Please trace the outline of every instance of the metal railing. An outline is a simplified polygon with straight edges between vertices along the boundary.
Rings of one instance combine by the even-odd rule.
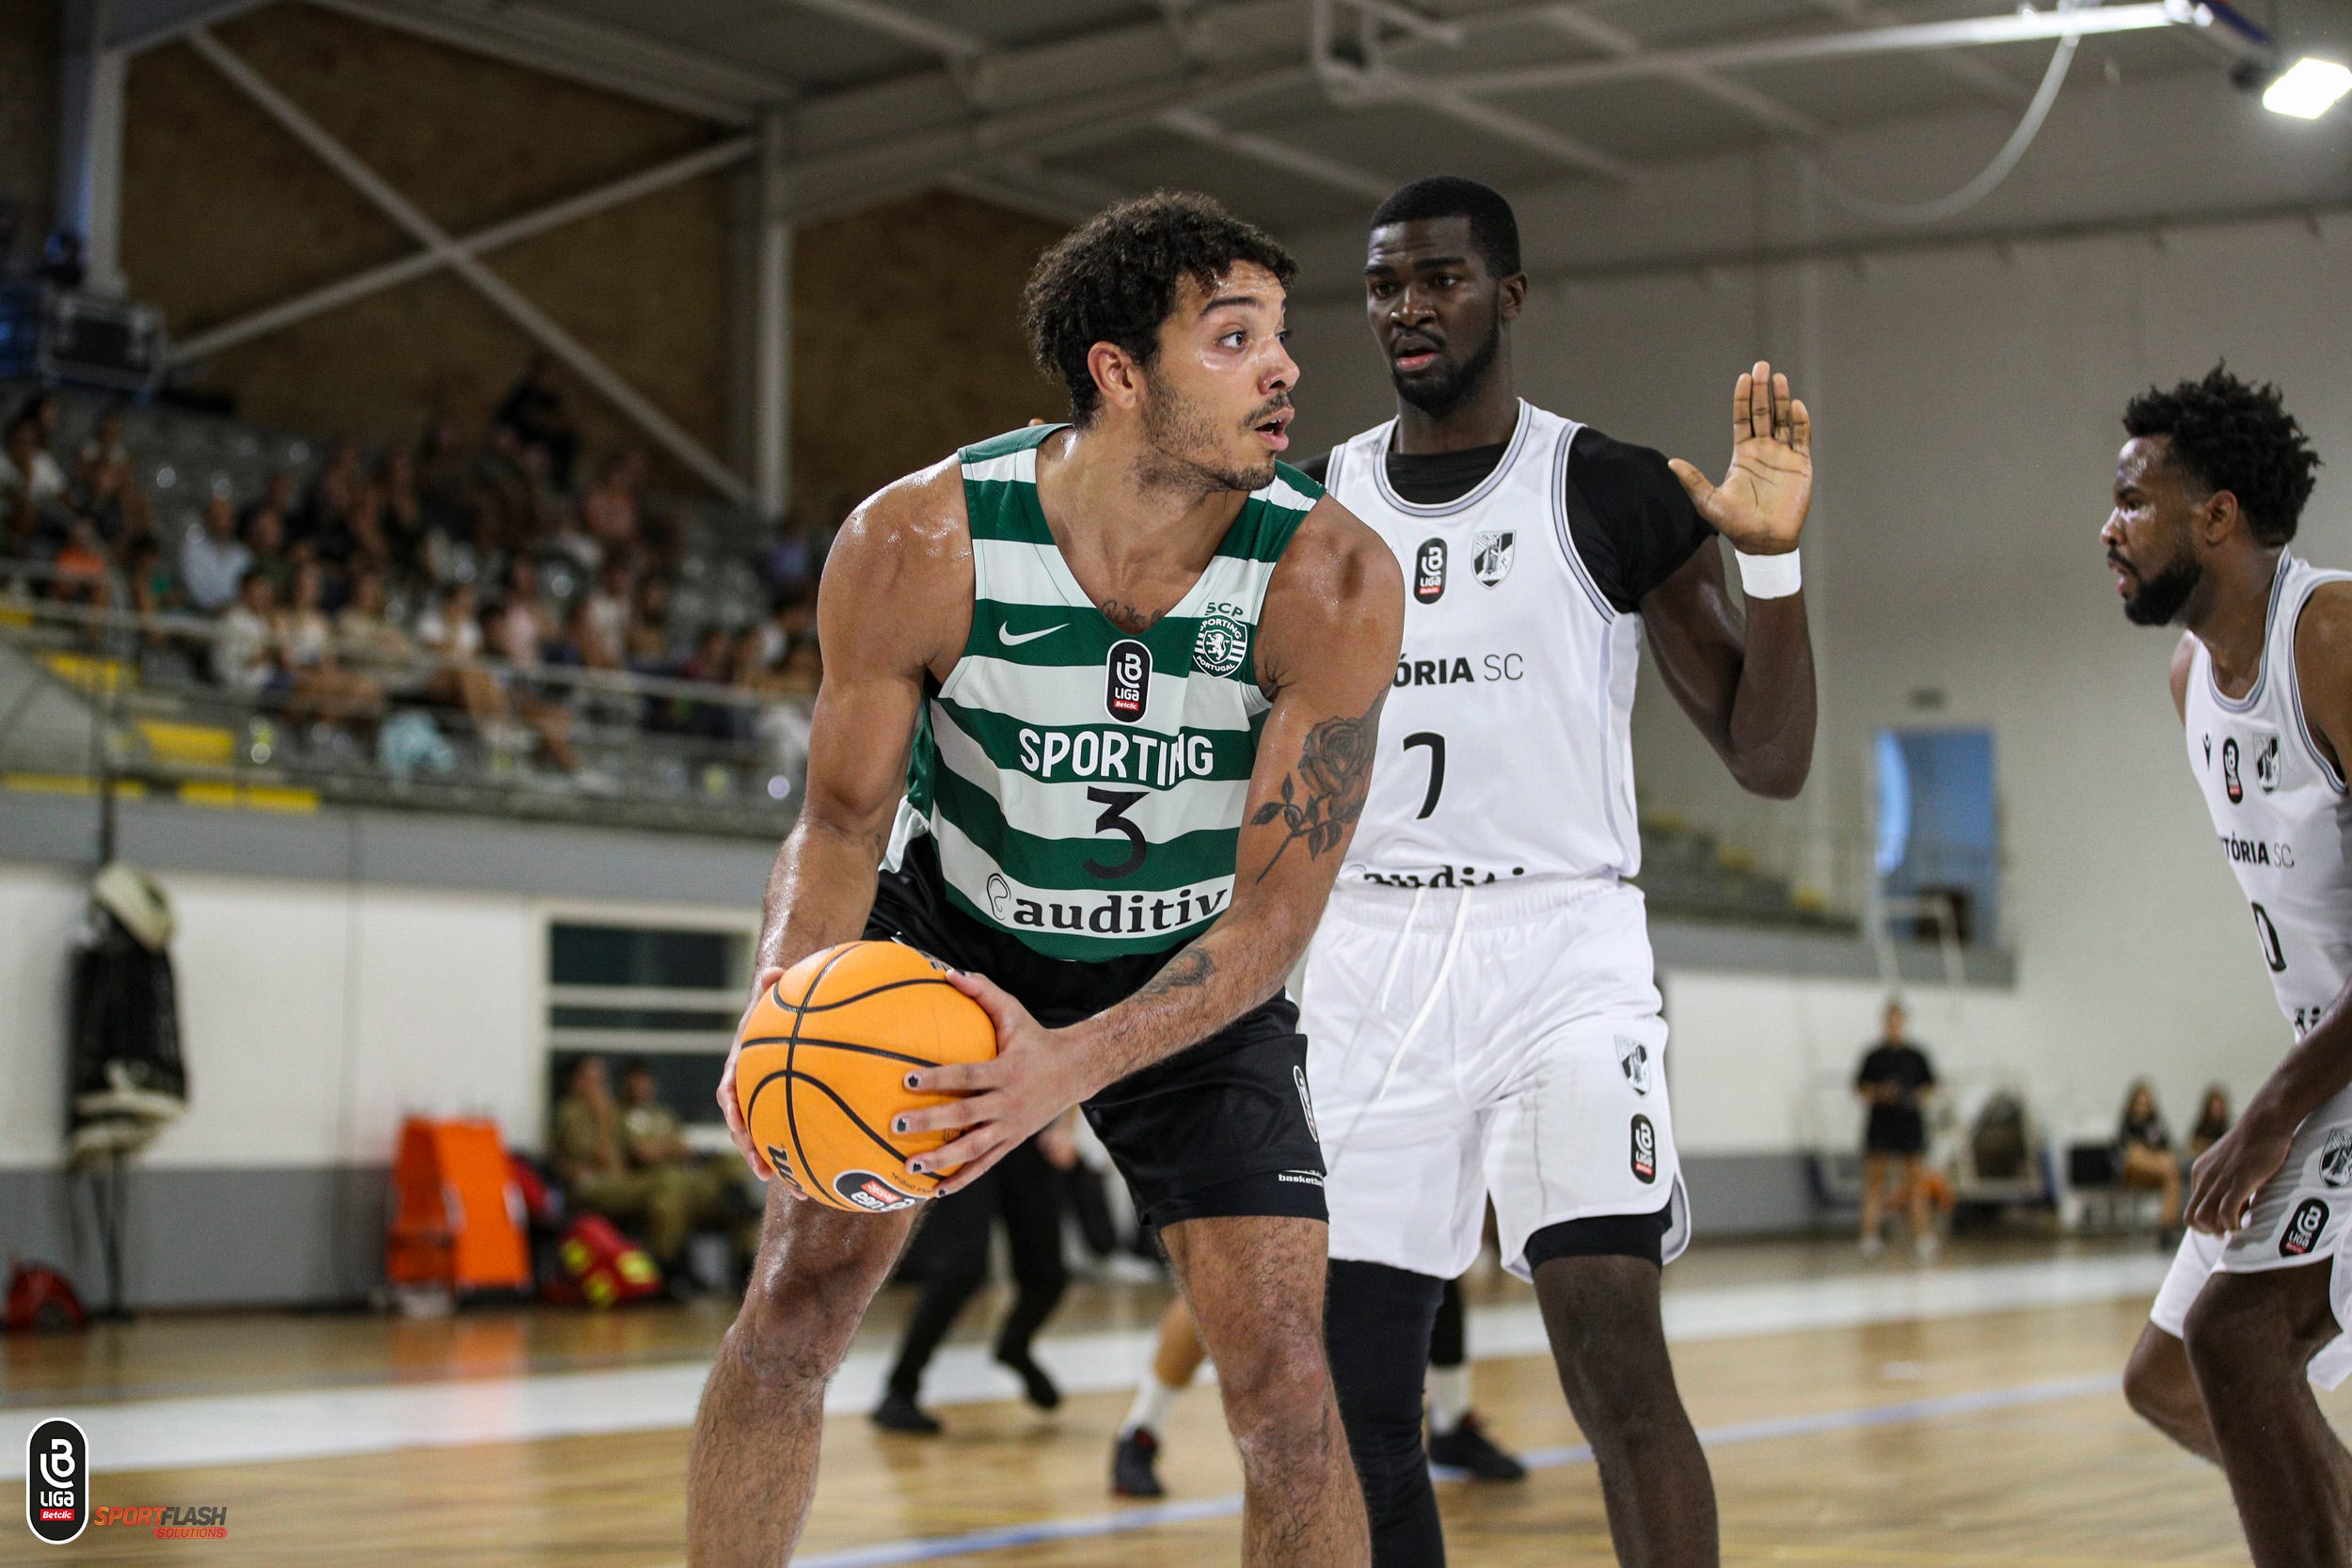
[[[614,670],[440,656],[420,646],[394,658],[342,645],[314,665],[285,664],[277,653],[264,678],[248,684],[219,679],[215,656],[233,636],[218,618],[181,613],[146,614],[55,596],[58,589],[87,593],[93,581],[31,563],[0,562],[0,772],[122,784],[216,800],[228,790],[261,804],[326,801],[771,837],[790,824],[805,777],[808,699],[766,689]],[[128,599],[117,581],[108,596],[116,606]]]

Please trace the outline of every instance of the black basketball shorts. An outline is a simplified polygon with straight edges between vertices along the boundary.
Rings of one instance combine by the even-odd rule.
[[[1084,1104],[1084,1114],[1119,1167],[1144,1224],[1160,1228],[1187,1219],[1227,1216],[1286,1216],[1326,1221],[1325,1169],[1307,1088],[1306,1048],[1295,1005],[1279,994],[1213,1036],[1103,1089]],[[1048,958],[963,914],[946,901],[933,844],[919,837],[909,847],[902,870],[882,872],[865,937],[901,941],[952,966],[984,975],[1009,993],[1048,1028],[1073,1024],[1126,999],[1152,978],[1172,953],[1144,954],[1086,963]]]

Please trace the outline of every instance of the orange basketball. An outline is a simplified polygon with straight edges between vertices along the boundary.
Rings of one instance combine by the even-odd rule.
[[[818,1203],[851,1212],[887,1212],[907,1208],[932,1195],[937,1179],[906,1171],[905,1160],[940,1147],[958,1133],[893,1134],[890,1123],[903,1112],[949,1102],[955,1096],[914,1093],[905,1087],[906,1073],[920,1067],[990,1060],[998,1051],[994,1029],[983,1008],[948,983],[946,966],[897,942],[859,941],[822,950],[801,960],[757,999],[744,1023],[736,1069],[736,1094],[750,1135],[775,1169]]]

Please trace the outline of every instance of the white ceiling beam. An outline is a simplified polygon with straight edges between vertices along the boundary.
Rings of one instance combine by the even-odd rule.
[[[990,40],[873,0],[782,0],[787,5],[834,17],[883,34],[950,59],[974,60],[992,51]]]
[[[1702,66],[1681,64],[1670,68],[1663,73],[1693,91],[1733,108],[1770,132],[1809,139],[1825,135],[1827,128],[1820,122],[1737,80]],[[1649,53],[1639,39],[1572,6],[1557,4],[1539,13],[1539,21],[1555,31],[1597,48],[1615,58],[1639,58]]]
[[[105,48],[135,54],[178,38],[195,26],[214,24],[262,4],[267,0],[113,0],[105,14]]]
[[[1377,200],[1389,195],[1399,182],[1263,135],[1231,129],[1198,109],[1171,109],[1157,116],[1156,124],[1200,144],[1232,152],[1279,169]]]
[[[453,240],[446,251],[428,248],[300,293],[172,343],[169,358],[174,365],[185,364],[384,291],[448,265],[458,256],[476,257],[744,160],[756,149],[756,138],[746,136],[729,139]]]
[[[1921,61],[1952,80],[1988,97],[2009,103],[2023,103],[2030,98],[2032,89],[1980,57],[1962,49],[1926,52]],[[1814,10],[1837,18],[1856,27],[1883,28],[1907,24],[1906,19],[1867,0],[1806,0]]]
[[[1613,58],[1462,73],[1435,78],[1450,89],[1475,94],[1568,88],[1670,75],[1686,69],[1726,71],[1821,60],[2195,25],[2194,14],[2172,0],[2065,11],[2034,11],[1927,24],[1780,37]]]
[[[992,205],[1061,226],[1074,227],[1094,215],[1099,207],[1064,198],[998,172],[952,175],[944,182],[949,189]]]
[[[1529,149],[1582,172],[1620,182],[1629,181],[1635,172],[1631,164],[1587,143],[1481,102],[1476,96],[1454,86],[1452,79],[1422,77],[1383,68],[1364,77],[1363,84],[1375,97],[1407,101],[1502,139]]]
[[[1028,109],[987,115],[944,126],[803,157],[794,166],[793,221],[805,222],[851,211],[935,184],[956,175],[985,173],[1014,155],[1047,156],[1109,139],[1149,124],[1167,109],[1205,107],[1227,101],[1304,86],[1311,77],[1305,64],[1275,67],[1250,74],[1132,83]]]
[[[1359,195],[1385,198],[1395,183],[1375,174],[1262,134],[1230,129],[1197,108],[1177,106],[1156,115],[1156,124],[1196,142],[1226,150]],[[985,39],[914,15],[876,0],[784,0],[787,4],[861,24],[908,42],[919,44],[963,67],[983,66],[993,46]]]
[[[238,90],[424,247],[437,254],[503,313],[718,492],[741,506],[753,501],[753,487],[585,346],[475,257],[459,251],[453,239],[384,179],[209,32],[199,28],[185,35],[189,44]]]
[[[757,121],[759,106],[794,98],[793,85],[626,31],[526,3],[494,4],[482,0],[305,0],[310,4],[365,21],[720,123],[748,129]]]

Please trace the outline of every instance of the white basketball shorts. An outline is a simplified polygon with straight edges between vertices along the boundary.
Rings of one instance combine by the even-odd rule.
[[[2352,1259],[2345,1242],[2352,1231],[2352,1088],[2347,1088],[2312,1114],[2298,1128],[2280,1170],[2258,1191],[2245,1226],[2224,1238],[2193,1231],[2185,1237],[2151,1310],[2151,1322],[2176,1338],[2184,1337],[2187,1313],[2214,1272],[2250,1273],[2321,1264],[2330,1267],[2330,1302],[2339,1326],[2352,1321]],[[2309,1380],[2329,1390],[2352,1373],[2352,1335],[2340,1334],[2309,1364]]]
[[[1578,881],[1406,890],[1349,883],[1335,890],[1310,952],[1300,999],[1315,1116],[1327,1168],[1330,1255],[1453,1279],[1476,1259],[1486,1197],[1496,1206],[1504,1266],[1526,1278],[1525,1245],[1535,1231],[1565,1220],[1671,1211],[1663,1256],[1670,1260],[1686,1246],[1691,1227],[1667,1101],[1663,1056],[1666,1038],[1640,891],[1624,883]]]

